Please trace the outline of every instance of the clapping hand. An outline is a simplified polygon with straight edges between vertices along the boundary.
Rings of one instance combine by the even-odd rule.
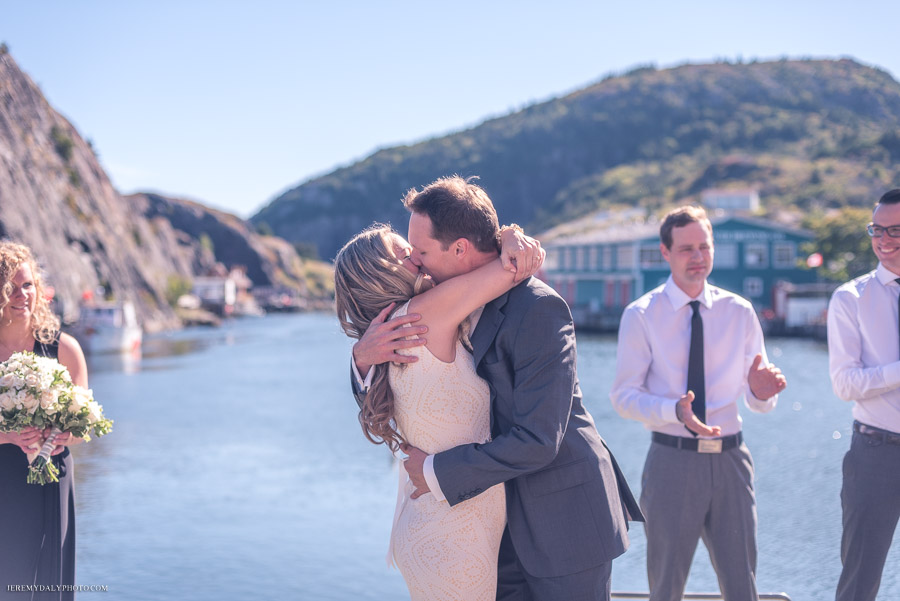
[[[786,379],[779,368],[770,363],[765,366],[761,366],[762,360],[762,354],[758,353],[755,357],[748,374],[748,381],[751,391],[755,397],[761,400],[765,400],[781,392],[786,386]]]
[[[721,428],[718,426],[711,427],[699,420],[692,410],[692,403],[695,397],[693,391],[689,391],[679,399],[676,406],[676,416],[679,421],[683,423],[688,430],[700,436],[715,437],[721,436]]]

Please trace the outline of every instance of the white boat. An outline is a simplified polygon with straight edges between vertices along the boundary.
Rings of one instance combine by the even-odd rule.
[[[133,352],[139,350],[142,340],[142,329],[138,323],[134,306],[129,300],[120,302],[96,302],[82,306],[78,322],[71,333],[79,341],[85,352],[92,353]]]

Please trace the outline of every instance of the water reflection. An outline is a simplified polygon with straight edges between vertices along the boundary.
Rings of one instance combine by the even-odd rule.
[[[89,375],[91,374],[105,372],[120,372],[128,374],[135,373],[141,369],[141,361],[142,357],[140,348],[131,352],[115,353],[93,354],[87,354],[86,357]]]
[[[233,330],[234,324],[227,321],[222,327],[215,329],[205,328],[201,329],[193,328],[180,331],[163,333],[150,336],[144,341],[143,356],[147,358],[168,357],[175,357],[201,351],[211,346],[232,345],[236,343],[238,339]]]
[[[108,372],[131,374],[140,371],[178,369],[178,361],[166,361],[201,352],[211,347],[230,346],[241,343],[243,338],[233,330],[235,323],[226,322],[223,327],[215,329],[199,328],[149,335],[144,339],[142,347],[131,352],[86,354],[89,374]]]

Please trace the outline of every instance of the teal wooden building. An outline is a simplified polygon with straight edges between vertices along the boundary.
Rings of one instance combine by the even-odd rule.
[[[577,325],[597,329],[616,330],[624,306],[667,280],[669,269],[659,250],[659,222],[600,218],[568,223],[540,237],[548,253],[542,277],[562,295],[571,306]],[[747,297],[764,319],[772,314],[776,290],[783,281],[795,284],[815,282],[815,272],[805,267],[805,256],[801,256],[800,246],[813,238],[812,233],[763,219],[739,216],[712,217],[715,253],[714,266],[708,282]]]

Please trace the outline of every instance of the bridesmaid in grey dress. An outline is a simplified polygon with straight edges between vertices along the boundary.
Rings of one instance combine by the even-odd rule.
[[[44,485],[26,484],[28,464],[25,451],[32,445],[41,446],[47,433],[30,427],[20,432],[0,433],[0,599],[33,600],[73,600],[73,590],[56,590],[41,592],[10,592],[9,585],[46,585],[58,589],[72,588],[75,582],[75,532],[73,464],[68,446],[82,441],[68,434],[58,435],[52,458],[59,470],[59,482]],[[87,387],[87,370],[83,352],[75,339],[59,332],[59,321],[52,313],[44,296],[44,286],[33,255],[27,247],[4,241],[0,246],[0,361],[5,361],[15,352],[32,351],[39,355],[55,358],[68,368],[74,384]]]

